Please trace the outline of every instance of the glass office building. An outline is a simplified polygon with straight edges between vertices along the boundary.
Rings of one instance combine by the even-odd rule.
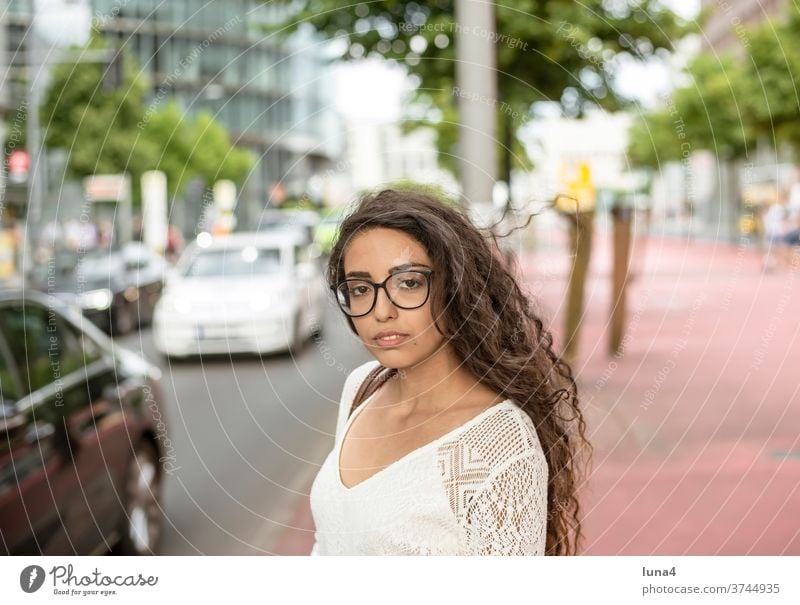
[[[281,183],[288,197],[303,195],[310,177],[331,168],[339,153],[341,139],[333,105],[332,76],[325,57],[325,46],[310,33],[301,32],[288,40],[265,34],[265,25],[277,21],[282,7],[253,0],[91,0],[90,5],[93,23],[109,40],[135,58],[152,83],[150,105],[174,99],[188,115],[208,110],[225,126],[236,143],[251,150],[258,162],[240,191],[238,214],[241,227],[253,227],[274,183]],[[9,49],[14,52],[25,47],[26,33],[30,25],[34,0],[9,0],[7,20]]]

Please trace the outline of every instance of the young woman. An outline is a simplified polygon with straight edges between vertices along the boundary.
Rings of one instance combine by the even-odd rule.
[[[311,491],[311,507],[316,529],[312,554],[575,555],[580,537],[577,491],[580,445],[586,444],[584,422],[570,368],[553,352],[552,339],[495,249],[459,210],[420,192],[385,190],[365,197],[344,221],[329,260],[328,281],[350,326],[375,359],[354,370],[347,378],[341,401],[334,448],[318,472]]]

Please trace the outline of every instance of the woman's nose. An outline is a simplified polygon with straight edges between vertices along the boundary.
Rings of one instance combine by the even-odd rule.
[[[376,295],[375,310],[374,308],[375,318],[379,321],[384,321],[388,319],[392,319],[397,317],[397,309],[391,301],[385,288],[379,288]]]

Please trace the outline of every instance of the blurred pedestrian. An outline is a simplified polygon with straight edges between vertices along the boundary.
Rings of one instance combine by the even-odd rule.
[[[542,555],[575,554],[581,534],[577,495],[580,446],[588,444],[572,371],[554,352],[552,338],[511,273],[493,252],[491,244],[460,210],[421,192],[386,190],[365,196],[342,224],[328,263],[328,281],[351,329],[375,359],[352,371],[345,383],[338,416],[335,446],[318,473],[311,490],[311,508],[317,530],[312,554],[415,554]]]
[[[45,223],[42,229],[41,240],[42,244],[49,246],[53,251],[60,249],[63,244],[64,231],[60,224],[57,220],[52,220]]]
[[[800,212],[794,218],[789,220],[790,228],[784,237],[784,246],[783,248],[784,262],[787,267],[792,265],[793,248],[800,247]]]
[[[95,249],[98,244],[98,229],[94,222],[89,221],[79,222],[79,249],[83,251],[90,251]]]
[[[64,226],[64,237],[66,246],[69,251],[76,251],[80,248],[81,232],[81,226],[79,221],[75,218],[70,218],[65,221]]]
[[[173,224],[169,224],[167,231],[167,240],[165,248],[165,257],[170,263],[175,263],[183,250],[184,246],[184,239],[180,231],[177,226]]]
[[[783,249],[785,245],[784,239],[787,231],[787,212],[785,206],[780,203],[774,203],[769,205],[763,217],[764,231],[764,237],[766,245],[762,263],[762,265],[765,271],[770,271],[778,265],[783,262]]]
[[[792,187],[788,204],[786,221],[787,225],[783,241],[784,245],[782,251],[785,266],[790,266],[792,262],[792,256],[793,248],[800,246],[800,182]]]
[[[98,246],[105,250],[111,250],[113,242],[113,224],[110,220],[105,220],[100,222],[98,230]]]

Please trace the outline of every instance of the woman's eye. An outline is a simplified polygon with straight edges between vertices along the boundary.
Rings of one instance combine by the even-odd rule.
[[[351,297],[358,297],[367,294],[369,287],[361,285],[359,286],[354,286],[349,289],[349,293]]]
[[[401,283],[401,287],[405,289],[412,289],[422,286],[419,280],[415,278],[404,279]]]

